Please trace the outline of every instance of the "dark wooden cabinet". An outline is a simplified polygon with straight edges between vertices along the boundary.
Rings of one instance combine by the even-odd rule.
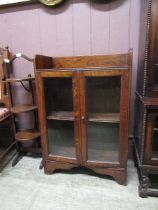
[[[129,106],[130,84],[130,75],[132,54],[127,54],[104,56],[88,56],[57,58],[52,58],[44,56],[36,56],[35,63],[35,74],[40,126],[42,140],[43,162],[45,173],[51,173],[57,169],[70,169],[74,167],[83,166],[93,170],[97,173],[110,175],[120,184],[126,184],[126,169],[128,145],[128,116]]]
[[[158,43],[157,39],[158,27],[158,13],[157,15],[158,7],[158,1],[156,0],[142,0],[141,3],[141,7],[140,28],[140,39],[139,52],[138,79],[139,83],[137,85],[137,91],[143,96],[154,97],[158,97]]]
[[[140,29],[140,39],[139,58],[138,73],[137,86],[136,97],[135,134],[135,138],[134,142],[137,159],[137,163],[140,177],[139,193],[141,197],[146,197],[150,195],[158,196],[158,185],[153,188],[151,179],[152,175],[158,175],[158,0],[141,0],[141,15],[140,22],[141,20]]]

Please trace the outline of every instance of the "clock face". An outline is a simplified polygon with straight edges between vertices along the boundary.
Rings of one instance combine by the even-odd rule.
[[[53,6],[58,4],[64,0],[39,0],[40,2],[48,6]]]

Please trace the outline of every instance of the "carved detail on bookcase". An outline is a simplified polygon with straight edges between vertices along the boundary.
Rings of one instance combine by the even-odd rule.
[[[140,38],[138,64],[139,64],[137,82],[136,96],[136,100],[135,131],[135,137],[139,136],[140,138],[135,139],[135,150],[137,154],[137,163],[139,173],[140,183],[139,189],[139,193],[141,197],[146,197],[150,195],[158,196],[158,190],[152,188],[158,188],[152,182],[154,181],[152,174],[158,174],[158,148],[157,144],[158,126],[158,81],[158,58],[157,54],[158,48],[158,20],[157,16],[158,6],[158,0],[143,0],[139,2],[141,7],[140,20]]]
[[[147,79],[147,67],[148,63],[149,49],[149,36],[150,30],[151,18],[152,0],[149,0],[148,6],[148,10],[147,25],[146,39],[145,50],[145,54],[144,69],[144,78],[143,87],[143,91],[142,96],[145,96],[146,87]]]
[[[145,134],[146,126],[147,112],[146,108],[143,104],[144,108],[143,119],[143,123],[142,134],[141,140],[142,138],[141,144],[140,159],[141,164],[143,161],[143,157],[144,153],[143,150],[144,152],[145,140]]]

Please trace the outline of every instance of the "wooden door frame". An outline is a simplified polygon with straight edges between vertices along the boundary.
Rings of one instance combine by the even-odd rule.
[[[130,90],[129,75],[129,71],[127,70],[120,70],[114,69],[116,70],[97,70],[80,72],[80,97],[81,117],[81,121],[82,141],[81,139],[82,145],[82,165],[88,166],[105,167],[125,167],[127,162],[128,144],[128,124],[129,104]],[[120,102],[120,132],[119,137],[120,135],[119,142],[119,158],[118,162],[115,163],[111,161],[112,162],[99,162],[98,160],[94,161],[88,161],[88,153],[87,132],[87,121],[86,100],[86,88],[85,77],[87,76],[100,76],[100,77],[104,76],[108,77],[113,76],[119,76],[121,77]]]
[[[80,148],[81,145],[80,140],[80,131],[79,133],[80,127],[80,114],[78,110],[79,104],[79,91],[78,82],[79,82],[78,78],[78,74],[77,72],[69,71],[36,71],[35,73],[36,85],[37,101],[38,105],[39,117],[40,130],[41,134],[42,147],[42,151],[43,159],[46,160],[63,162],[75,164],[80,164],[81,159]],[[74,105],[73,103],[74,111],[74,119],[75,117],[74,124],[75,144],[76,155],[76,159],[67,157],[57,156],[50,156],[48,150],[47,132],[46,119],[46,114],[44,98],[44,93],[43,78],[54,78],[53,77],[58,78],[72,77],[72,81],[73,89],[72,87],[73,95],[73,99]]]

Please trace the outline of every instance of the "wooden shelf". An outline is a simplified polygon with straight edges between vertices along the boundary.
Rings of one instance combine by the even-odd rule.
[[[35,78],[33,77],[27,77],[25,78],[12,78],[6,79],[6,82],[14,83],[17,82],[21,82],[26,81],[35,80]]]
[[[112,162],[119,162],[119,151],[117,150],[101,150],[93,149],[89,149],[88,152],[88,161],[99,161],[104,162],[106,161],[109,162],[107,161]]]
[[[88,121],[93,122],[106,122],[119,123],[120,121],[120,114],[118,113],[88,113]],[[53,111],[48,114],[47,119],[56,120],[57,120],[74,121],[74,117],[73,112],[67,111],[57,111],[55,112]]]
[[[106,122],[119,123],[120,121],[120,114],[118,113],[88,113],[88,121],[93,122]]]
[[[51,155],[55,157],[55,156],[59,156],[63,157],[72,158],[76,159],[76,156],[75,147],[70,146],[66,145],[65,146],[61,145],[61,146],[52,145],[52,148],[49,148],[49,155]]]
[[[28,130],[24,131],[21,131],[15,134],[15,139],[18,141],[22,141],[20,142],[31,140],[36,138],[40,136],[40,132],[36,130]]]
[[[20,113],[32,111],[38,108],[36,107],[38,106],[33,105],[25,104],[21,105],[18,105],[14,107],[11,108],[11,112],[15,114],[19,114]]]
[[[56,112],[50,112],[48,116],[47,115],[47,119],[56,120],[61,120],[74,121],[74,117],[73,112],[67,111],[58,111]]]

